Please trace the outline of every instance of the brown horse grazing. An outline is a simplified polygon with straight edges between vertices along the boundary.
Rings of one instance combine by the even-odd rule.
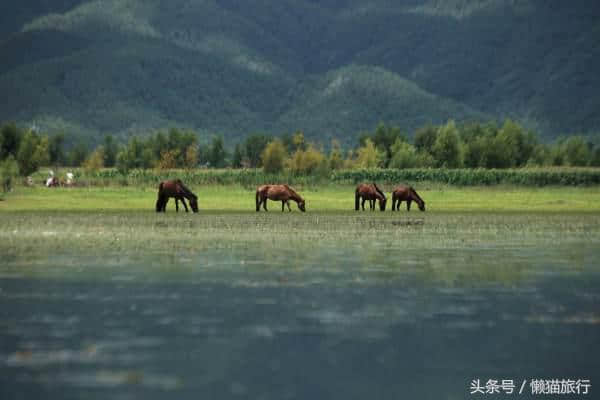
[[[379,199],[380,211],[385,211],[387,199],[384,193],[378,187],[375,183],[370,184],[359,184],[355,191],[355,210],[359,210],[361,205],[360,200],[362,197],[362,209],[364,212],[364,205],[366,200],[369,200],[370,204],[370,209],[373,210],[375,209],[375,201]]]
[[[266,212],[267,210],[267,199],[275,201],[282,201],[282,213],[284,210],[286,204],[291,213],[291,209],[289,204],[289,200],[292,200],[296,202],[298,207],[302,212],[306,212],[305,204],[305,200],[286,184],[281,185],[263,185],[258,187],[256,193],[256,212],[260,211],[261,204]]]
[[[158,191],[158,198],[156,204],[156,212],[166,212],[166,206],[170,197],[175,198],[176,212],[179,210],[179,201],[182,202],[186,212],[188,212],[188,208],[184,199],[188,199],[193,212],[197,214],[198,210],[197,196],[193,193],[183,184],[181,180],[177,179],[176,180],[164,181],[159,184]]]
[[[404,185],[400,185],[393,190],[392,199],[392,211],[399,210],[402,201],[407,201],[407,211],[410,211],[411,203],[413,200],[417,203],[420,210],[425,212],[425,203],[413,188],[409,186]]]

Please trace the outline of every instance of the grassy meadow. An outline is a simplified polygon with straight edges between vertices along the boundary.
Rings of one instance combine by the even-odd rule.
[[[427,212],[553,212],[570,213],[574,212],[593,213],[600,213],[600,187],[549,187],[537,188],[506,186],[480,187],[455,187],[439,185],[425,186],[417,190],[426,203]],[[9,213],[19,211],[85,211],[92,212],[124,210],[135,212],[153,211],[156,198],[156,188],[150,185],[146,187],[93,187],[71,188],[19,187],[0,201],[0,213]],[[235,213],[255,212],[255,191],[238,185],[211,185],[189,186],[199,197],[199,205],[201,213],[237,212]],[[308,213],[337,213],[354,210],[354,186],[347,185],[321,186],[312,185],[308,187],[295,186],[295,188],[306,200]],[[280,203],[269,201],[268,206],[270,212],[280,210]],[[414,203],[410,216],[419,216],[419,212]],[[390,198],[392,186],[381,185]],[[174,203],[171,199],[167,212],[174,211]],[[391,214],[391,199],[385,214]],[[403,204],[401,215],[406,211]]]
[[[0,249],[3,254],[22,260],[44,258],[47,252],[83,256],[125,253],[138,254],[153,252],[160,254],[195,254],[199,251],[218,249],[234,250],[264,258],[269,253],[269,257],[307,257],[314,248],[344,248],[378,253],[384,249],[445,249],[514,246],[567,244],[572,241],[580,243],[594,243],[600,240],[600,188],[596,187],[451,187],[432,184],[422,186],[418,191],[427,204],[427,212],[420,212],[414,203],[409,214],[404,203],[399,212],[392,212],[390,203],[386,212],[354,211],[354,187],[350,185],[295,187],[307,202],[307,212],[302,214],[292,202],[292,212],[281,212],[280,202],[268,202],[269,213],[255,211],[254,191],[240,186],[191,186],[199,198],[200,214],[176,212],[173,199],[168,203],[166,215],[154,213],[156,190],[152,187],[92,187],[68,188],[18,187],[0,202]]]

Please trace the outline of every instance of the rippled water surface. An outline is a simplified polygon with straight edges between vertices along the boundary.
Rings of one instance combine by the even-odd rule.
[[[491,221],[482,230],[461,231],[451,222],[427,232],[434,220],[404,220],[383,230],[368,233],[364,239],[307,241],[293,239],[238,245],[140,252],[138,248],[101,254],[74,249],[29,258],[23,249],[0,262],[0,399],[108,399],[198,399],[456,399],[492,397],[469,395],[473,379],[513,379],[517,387],[526,379],[525,399],[530,379],[591,379],[591,396],[600,389],[600,242],[596,223],[564,218],[558,223],[511,230],[504,219]],[[327,235],[333,228],[309,230],[312,238]],[[580,227],[562,237],[565,225]]]

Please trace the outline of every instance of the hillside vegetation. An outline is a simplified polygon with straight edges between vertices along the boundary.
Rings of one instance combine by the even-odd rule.
[[[26,3],[0,5],[0,91],[5,99],[0,108],[0,120],[39,125],[43,131],[60,131],[98,143],[102,135],[109,133],[124,138],[131,134],[147,135],[159,129],[177,127],[236,139],[257,131],[274,134],[303,130],[308,138],[328,140],[333,137],[350,144],[361,130],[372,129],[379,120],[410,132],[426,123],[512,118],[547,137],[575,133],[591,133],[600,129],[600,76],[596,71],[600,70],[600,6],[593,0],[568,3],[558,1],[524,0],[520,1],[412,0],[395,3],[383,0],[295,0],[242,2],[238,0],[109,0],[103,1],[61,0],[52,2],[32,0]]]

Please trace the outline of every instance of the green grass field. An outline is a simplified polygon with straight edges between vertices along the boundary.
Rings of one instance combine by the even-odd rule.
[[[483,187],[447,187],[438,185],[430,188],[424,187],[418,190],[427,205],[427,213],[451,212],[574,212],[595,213],[600,212],[600,187],[557,187],[529,188],[505,186]],[[18,187],[15,191],[5,196],[4,200],[0,202],[0,212],[53,210],[58,211],[105,211],[112,210],[153,211],[156,195],[155,187],[139,188],[130,187],[36,188]],[[254,191],[237,186],[199,186],[190,188],[199,196],[199,204],[201,212],[255,212],[255,204]],[[354,186],[328,186],[303,188],[296,186],[297,191],[306,199],[308,213],[354,211]],[[268,206],[271,211],[280,211],[280,204],[269,201]],[[174,203],[171,199],[166,212],[174,212]],[[414,203],[410,214],[418,215],[419,211]],[[391,200],[385,213],[391,213]],[[388,194],[391,188],[384,188]],[[401,213],[405,212],[404,204]]]
[[[545,246],[574,243],[597,243],[600,239],[600,187],[579,188],[453,187],[437,186],[418,190],[427,203],[427,212],[420,212],[414,203],[411,212],[407,213],[404,204],[400,212],[354,211],[354,188],[350,186],[296,187],[307,202],[307,213],[301,213],[294,204],[291,212],[281,212],[280,203],[269,201],[269,213],[255,211],[254,191],[237,186],[191,187],[199,195],[200,214],[175,213],[173,200],[169,202],[166,215],[154,213],[156,190],[149,188],[117,187],[101,188],[32,188],[20,187],[0,201],[0,250],[3,254],[28,263],[32,260],[43,258],[49,253],[66,254],[75,259],[88,255],[143,254],[150,252],[161,254],[189,254],[216,249],[241,252],[245,256],[253,254],[260,258],[307,257],[316,249],[344,249],[372,254],[375,260],[382,251],[404,249],[465,249],[528,245]]]

